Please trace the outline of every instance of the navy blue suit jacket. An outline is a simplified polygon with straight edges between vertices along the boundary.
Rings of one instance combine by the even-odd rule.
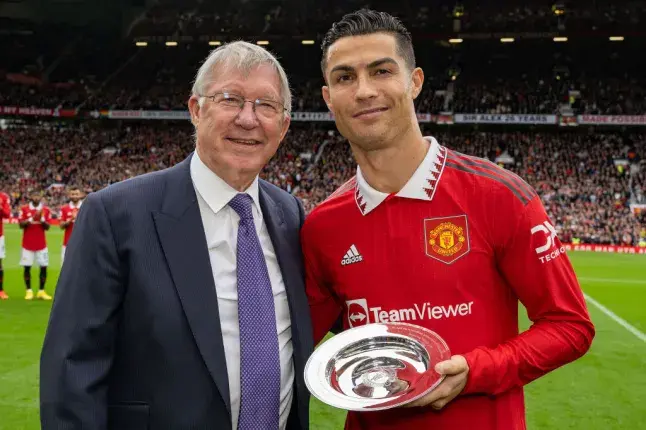
[[[40,389],[41,423],[44,430],[74,429],[103,430],[153,429],[158,430],[231,429],[231,410],[225,357],[219,319],[217,298],[200,211],[190,175],[190,157],[172,168],[131,179],[88,195],[78,215],[58,283],[41,357]],[[282,271],[291,317],[295,372],[294,399],[288,423],[288,429],[308,429],[309,394],[303,379],[304,364],[313,349],[310,316],[305,290],[299,231],[304,219],[303,207],[293,196],[261,179],[259,186],[261,209]]]

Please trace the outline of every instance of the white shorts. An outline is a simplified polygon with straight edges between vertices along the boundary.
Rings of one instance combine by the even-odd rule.
[[[48,248],[38,251],[30,251],[23,248],[20,263],[21,266],[33,266],[35,261],[39,267],[47,267],[49,262],[48,252]]]
[[[65,255],[66,247],[67,246],[62,246],[61,257],[61,265],[63,264]]]
[[[1,237],[0,235],[0,259],[4,259],[6,256],[5,242],[5,238],[3,234]],[[1,219],[0,221],[1,223]]]

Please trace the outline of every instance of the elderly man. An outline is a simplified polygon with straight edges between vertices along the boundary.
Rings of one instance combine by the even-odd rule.
[[[259,46],[237,41],[214,50],[199,69],[188,105],[196,136],[196,150],[186,160],[169,169],[128,180],[88,196],[78,214],[57,288],[41,359],[41,420],[43,429],[308,429],[308,393],[302,378],[304,364],[313,347],[300,255],[299,231],[305,217],[300,203],[292,196],[258,178],[259,172],[275,153],[290,124],[291,98],[287,76],[275,57]]]

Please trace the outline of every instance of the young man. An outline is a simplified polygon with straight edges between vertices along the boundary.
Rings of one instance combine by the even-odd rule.
[[[574,271],[535,191],[517,176],[485,160],[460,154],[421,134],[412,103],[422,90],[423,71],[416,67],[410,35],[397,19],[385,13],[364,10],[347,15],[332,27],[324,39],[322,67],[326,83],[322,93],[341,134],[348,139],[358,165],[357,174],[308,216],[301,233],[315,342],[319,341],[341,315],[346,328],[374,322],[405,321],[432,329],[444,338],[454,355],[434,368],[447,377],[434,391],[405,408],[377,412],[348,414],[346,429],[446,429],[515,430],[525,428],[523,385],[585,354],[595,334]],[[518,334],[518,300],[524,304],[534,325],[526,332]]]
[[[68,193],[68,195],[70,202],[62,207],[61,208],[61,219],[60,226],[64,231],[64,238],[61,255],[61,265],[63,264],[67,245],[71,236],[74,224],[79,210],[82,204],[82,198],[83,196],[81,190],[77,187],[71,187]]]
[[[6,253],[4,232],[3,219],[11,217],[10,196],[4,192],[0,192],[0,300],[7,300],[9,297],[4,290],[3,286],[4,276],[4,272],[2,264],[2,260],[6,258]]]
[[[20,208],[19,222],[20,228],[24,229],[22,244],[22,253],[20,265],[24,267],[24,277],[26,288],[26,293],[25,300],[33,300],[34,294],[31,285],[31,266],[36,262],[40,268],[40,281],[39,290],[36,296],[37,299],[46,300],[51,300],[51,298],[45,291],[45,286],[47,277],[48,257],[48,251],[46,241],[45,231],[49,229],[51,222],[51,210],[41,202],[42,194],[36,190],[30,193],[30,202]]]

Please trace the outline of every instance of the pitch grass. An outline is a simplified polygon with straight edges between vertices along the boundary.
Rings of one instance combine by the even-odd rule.
[[[597,330],[597,335],[589,353],[577,362],[564,367],[529,385],[525,389],[529,430],[582,429],[599,430],[644,428],[646,397],[646,344],[589,303],[589,308]],[[24,288],[21,269],[18,264],[20,251],[20,230],[14,225],[5,228],[7,258],[3,261],[5,269],[5,287],[12,300],[0,303],[0,430],[39,430],[38,405],[38,360],[51,303],[24,301]],[[585,292],[640,331],[646,330],[646,256],[581,253],[569,253]],[[345,413],[322,404],[313,398],[311,405],[311,423],[314,430],[343,429]],[[52,295],[60,264],[61,230],[53,227],[48,234],[50,265],[47,289]],[[524,315],[520,322],[522,329],[529,327]],[[37,288],[37,274],[33,268],[33,287]]]

